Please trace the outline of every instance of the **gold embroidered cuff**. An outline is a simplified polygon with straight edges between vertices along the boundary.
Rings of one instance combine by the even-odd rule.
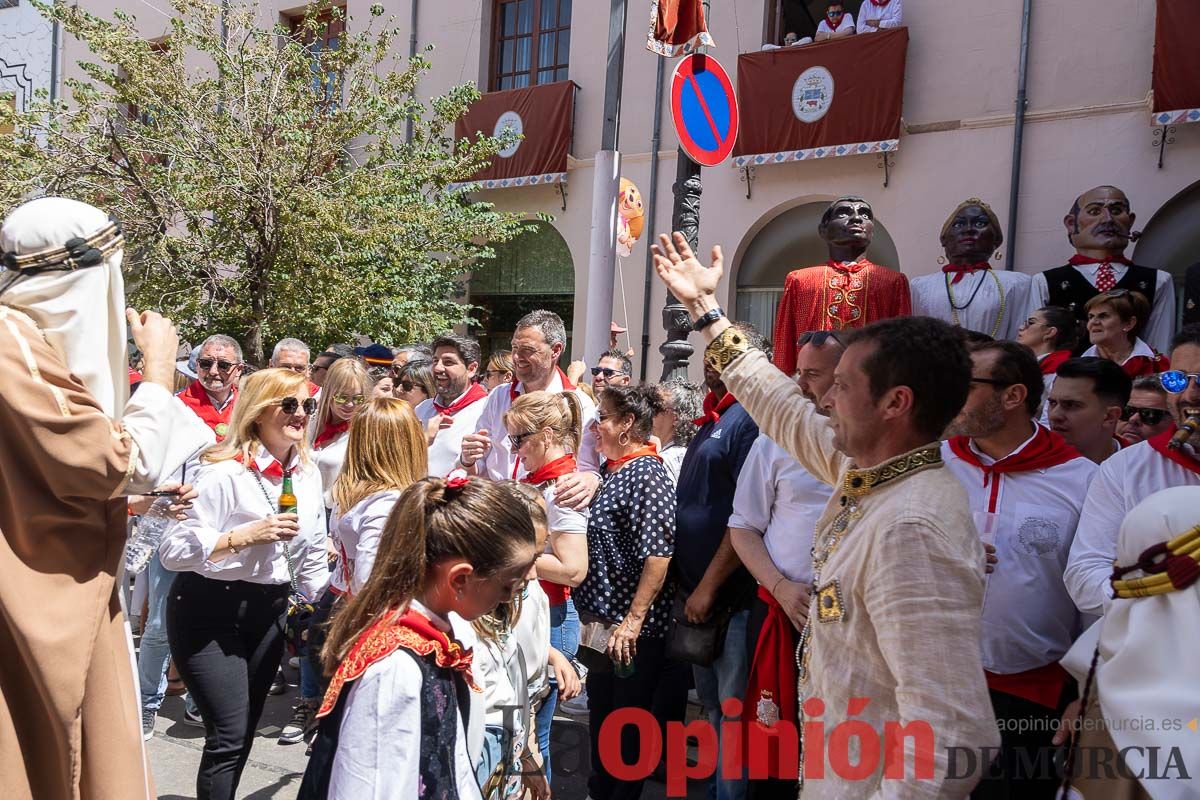
[[[707,347],[705,353],[705,362],[715,371],[719,374],[735,359],[753,348],[746,336],[742,332],[731,326],[722,331]]]

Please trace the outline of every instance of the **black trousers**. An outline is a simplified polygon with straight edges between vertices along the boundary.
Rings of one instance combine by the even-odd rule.
[[[1068,703],[1074,699],[1074,692],[1064,694],[1057,709],[1051,709],[1020,697],[989,689],[994,712],[1001,729],[1001,751],[971,795],[972,800],[1052,800],[1056,795],[1061,779],[1060,770],[1062,749],[1053,747],[1054,726]]]
[[[589,727],[591,755],[591,774],[588,780],[588,794],[594,800],[637,800],[641,796],[644,780],[620,781],[613,777],[605,767],[616,757],[615,753],[602,753],[600,746],[600,731],[606,719],[615,711],[626,708],[650,710],[665,660],[665,639],[638,638],[633,663],[635,672],[627,677],[618,677],[611,670],[603,673],[592,669],[587,676],[587,691],[589,707]],[[619,758],[628,766],[640,762],[643,749],[639,729],[633,725],[627,725],[621,730]]]
[[[305,656],[318,679],[321,691],[318,696],[323,698],[331,677],[325,673],[322,653],[332,620],[333,613],[341,607],[343,598],[327,588],[314,605],[314,611],[309,620],[306,636],[306,652]]]
[[[267,585],[211,579],[189,572],[177,575],[168,597],[166,609],[167,633],[171,654],[204,720],[206,738],[197,779],[197,800],[232,800],[251,749],[256,728],[285,644],[281,629],[289,589],[288,585]]]

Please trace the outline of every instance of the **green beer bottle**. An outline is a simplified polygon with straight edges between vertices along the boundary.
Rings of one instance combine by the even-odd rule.
[[[298,502],[293,490],[291,471],[289,470],[284,472],[281,495],[280,493],[278,504],[280,514],[285,514],[290,513],[294,514],[298,512]]]

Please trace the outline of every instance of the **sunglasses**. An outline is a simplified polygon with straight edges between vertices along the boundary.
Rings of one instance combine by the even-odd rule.
[[[600,367],[594,367],[590,370],[593,377],[597,377],[602,375],[606,378],[610,378],[617,375],[625,375],[625,371],[610,368]]]
[[[416,384],[410,381],[401,381],[399,385],[405,392],[409,392],[413,390]]]
[[[1151,426],[1157,425],[1163,420],[1167,413],[1165,409],[1146,408],[1126,405],[1123,410],[1121,417],[1122,421],[1129,421],[1135,414],[1139,416],[1144,424]]]
[[[210,358],[198,358],[196,364],[202,370],[207,371],[211,369],[215,364],[221,372],[228,372],[240,364],[223,360],[218,360]]]
[[[337,394],[333,396],[333,400],[336,405],[344,405],[349,403],[358,406],[364,404],[366,400],[365,396],[361,394],[350,396],[343,394]]]
[[[306,398],[303,403],[293,396],[283,397],[279,402],[279,407],[285,414],[294,415],[302,406],[303,412],[307,415],[311,415],[315,413],[317,409],[317,401],[313,398]]]
[[[823,346],[830,338],[839,344],[843,344],[842,340],[835,331],[809,331],[800,335],[797,340],[797,347],[802,347],[811,342],[818,348]]]
[[[288,365],[279,365],[278,368],[285,369],[301,374],[307,374],[310,369],[307,365]]]
[[[509,437],[513,451],[519,450],[525,440],[532,436],[540,432],[538,431],[527,431],[527,432],[515,434],[510,434]]]
[[[1187,390],[1190,381],[1194,381],[1200,386],[1200,373],[1186,373],[1180,370],[1170,370],[1161,373],[1159,377],[1160,383],[1165,390],[1172,394],[1179,394]]]

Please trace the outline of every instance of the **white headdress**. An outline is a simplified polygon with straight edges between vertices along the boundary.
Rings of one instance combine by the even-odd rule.
[[[122,271],[123,241],[119,229],[104,212],[88,204],[60,197],[44,197],[25,203],[11,213],[0,228],[0,254],[5,270],[0,273],[0,303],[26,313],[41,327],[49,344],[57,351],[70,371],[83,382],[104,412],[115,419],[122,415],[129,390],[126,348],[127,331]]]

